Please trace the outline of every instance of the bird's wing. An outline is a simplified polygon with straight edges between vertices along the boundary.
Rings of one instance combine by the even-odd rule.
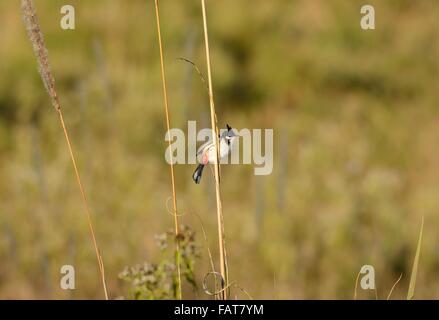
[[[210,148],[210,147],[214,145],[213,141],[207,141],[207,142],[200,146],[197,151],[196,155],[199,156],[206,150]]]

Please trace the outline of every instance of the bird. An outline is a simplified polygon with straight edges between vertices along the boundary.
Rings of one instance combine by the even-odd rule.
[[[200,183],[204,167],[208,164],[214,164],[216,161],[216,152],[215,143],[213,140],[209,140],[200,147],[197,152],[197,157],[199,164],[193,173],[192,178],[196,184]],[[220,152],[219,153],[219,160],[225,158],[230,152],[232,148],[234,142],[237,136],[231,127],[227,124],[226,126],[227,130],[222,133],[219,137]]]

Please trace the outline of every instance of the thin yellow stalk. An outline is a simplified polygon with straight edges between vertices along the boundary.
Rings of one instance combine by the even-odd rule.
[[[98,247],[95,235],[91,217],[90,209],[80,176],[69,135],[64,120],[58,95],[57,94],[55,86],[55,80],[50,70],[50,66],[47,51],[42,34],[34,5],[32,0],[21,0],[24,22],[39,66],[39,71],[44,85],[51,99],[52,104],[58,114],[65,138],[74,170],[77,182],[81,195],[87,218],[88,225],[96,255],[101,276],[105,297],[108,301],[108,296],[105,277],[104,265]]]
[[[409,300],[413,299],[416,282],[417,274],[419,263],[421,247],[423,234],[424,221],[424,217],[422,215],[421,226],[418,241],[416,252],[413,264],[412,271],[410,279],[409,287],[407,296],[407,300]]]
[[[397,280],[393,285],[388,295],[387,300],[390,300],[390,298],[396,286],[402,278],[403,274],[404,273],[401,273],[399,278]]]
[[[211,69],[210,52],[209,47],[205,1],[201,0],[203,20],[204,35],[207,66],[208,82],[209,95],[211,119],[212,135],[215,145],[217,153],[214,165],[215,169],[214,171],[215,181],[216,197],[217,209],[218,231],[220,262],[220,271],[224,282],[223,289],[228,288],[228,278],[227,263],[225,245],[224,223],[221,200],[220,189],[220,165],[218,160],[219,158],[219,143],[218,139],[215,107],[214,103],[212,83]],[[227,289],[222,291],[222,298],[226,301],[228,294]]]
[[[171,182],[172,186],[174,218],[174,225],[176,240],[175,240],[177,279],[177,299],[182,299],[181,278],[180,258],[179,233],[179,223],[177,207],[177,203],[175,183],[174,168],[171,160],[170,164]],[[170,121],[168,103],[167,90],[165,72],[163,53],[163,48],[161,34],[158,0],[155,0],[155,9],[156,13],[157,29],[159,48],[160,54],[161,72],[163,88],[164,103],[167,131],[168,133],[170,130]],[[169,148],[170,158],[172,158],[171,145],[170,139],[168,139],[168,144]]]
[[[360,270],[357,275],[355,283],[354,294],[354,300],[357,300],[357,295],[358,281],[361,274],[361,270]]]

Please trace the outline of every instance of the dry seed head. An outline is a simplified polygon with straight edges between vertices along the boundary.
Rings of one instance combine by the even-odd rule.
[[[55,81],[50,69],[47,50],[44,41],[43,35],[40,28],[34,5],[32,0],[21,0],[24,24],[27,30],[28,36],[32,44],[34,52],[38,62],[40,74],[45,87],[52,101],[53,106],[58,110],[60,109],[59,100],[55,88]]]

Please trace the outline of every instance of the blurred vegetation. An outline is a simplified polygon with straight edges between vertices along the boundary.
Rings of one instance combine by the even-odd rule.
[[[178,282],[177,278],[175,252],[174,245],[177,240],[180,248],[181,264],[181,271],[182,279],[192,286],[195,293],[198,288],[195,278],[195,261],[199,256],[198,248],[195,242],[195,234],[187,225],[182,225],[178,237],[176,237],[173,229],[168,230],[167,232],[156,236],[156,242],[161,251],[172,251],[169,255],[173,259],[165,258],[158,263],[145,262],[142,266],[138,264],[134,266],[126,267],[119,275],[120,278],[130,283],[131,296],[128,298],[137,299],[145,299],[149,300],[160,299],[177,299]]]
[[[375,7],[377,30],[364,32],[360,27],[360,0],[240,0],[207,1],[216,106],[221,127],[228,123],[237,128],[275,128],[274,170],[270,176],[254,176],[252,165],[223,166],[222,192],[230,278],[256,298],[352,298],[357,274],[363,264],[374,265],[379,298],[385,298],[393,283],[404,274],[391,297],[405,298],[422,215],[426,221],[414,298],[439,298],[439,253],[436,248],[439,223],[439,117],[437,79],[439,68],[439,1],[368,0]],[[126,296],[129,288],[117,276],[124,267],[162,259],[160,250],[154,245],[154,236],[173,225],[165,204],[171,193],[168,167],[164,159],[164,118],[153,0],[68,1],[76,8],[76,31],[64,31],[59,28],[61,0],[35,0],[61,101],[90,203],[111,297]],[[36,63],[22,23],[19,1],[0,1],[0,180],[0,298],[103,298],[99,274],[79,194],[59,123],[36,70]],[[205,71],[200,1],[162,0],[161,9],[172,126],[186,130],[187,120],[196,120],[199,128],[209,126],[208,98],[203,84],[190,65],[176,58],[185,56]],[[214,258],[217,252],[214,182],[208,170],[200,186],[190,179],[195,166],[179,164],[176,168],[177,192],[182,221],[201,235],[200,215]],[[65,263],[76,266],[76,291],[64,291],[59,288],[60,269]],[[201,258],[197,260],[195,280],[199,284],[211,268],[205,244],[199,236]],[[211,298],[201,292],[196,296],[189,284],[184,286],[184,297]],[[374,293],[360,290],[358,298],[375,298]],[[232,295],[245,298],[238,290]]]

